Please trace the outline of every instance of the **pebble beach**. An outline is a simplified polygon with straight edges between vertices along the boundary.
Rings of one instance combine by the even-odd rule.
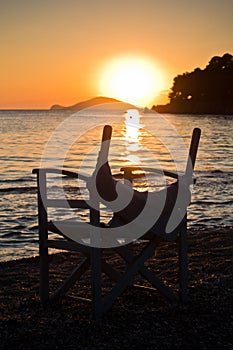
[[[1,338],[0,349],[151,349],[233,349],[232,336],[233,316],[232,312],[233,296],[233,260],[232,256],[233,240],[233,228],[229,227],[218,230],[211,230],[201,229],[189,232],[189,301],[187,305],[169,302],[156,291],[150,292],[129,288],[117,299],[112,308],[104,317],[101,324],[92,319],[91,304],[79,300],[77,296],[87,296],[90,290],[88,273],[73,287],[63,299],[43,309],[39,299],[39,257],[34,257],[0,263],[0,283],[1,287],[0,296],[0,330]],[[157,253],[148,264],[166,283],[177,288],[177,261],[176,244],[162,243]],[[80,254],[68,253],[51,254],[50,271],[51,291],[55,290],[72,268],[76,266],[81,259]],[[122,266],[121,259],[108,252],[108,258],[120,271]]]

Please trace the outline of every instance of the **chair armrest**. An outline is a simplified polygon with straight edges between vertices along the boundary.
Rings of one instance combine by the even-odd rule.
[[[168,170],[149,168],[148,169],[147,167],[143,169],[147,172],[148,172],[164,175],[175,179],[179,179],[180,177],[184,175],[184,174],[179,173],[175,172],[168,171]]]
[[[181,180],[185,175],[185,173],[172,172],[167,170],[153,168],[145,167],[142,168],[137,166],[125,166],[120,169],[120,171],[123,171],[125,176],[126,177],[132,179],[132,172],[135,171],[140,171],[154,173],[163,175],[174,179]],[[192,179],[191,183],[195,184],[196,182],[196,178],[194,177],[192,177]],[[120,177],[120,174],[116,174],[115,176],[118,177],[116,176]]]
[[[82,173],[78,173],[62,169],[50,168],[35,168],[37,169],[33,169],[32,172],[34,174],[39,174],[40,172],[54,174],[61,174],[69,178],[78,178],[87,182],[90,177],[89,175]]]
[[[134,166],[126,166],[119,169],[122,171],[124,171],[124,173],[132,173],[134,171],[139,171],[139,170],[147,172],[155,173],[160,174],[177,179],[184,174],[178,174],[178,173],[165,170],[152,168],[146,167],[140,168],[142,167]]]

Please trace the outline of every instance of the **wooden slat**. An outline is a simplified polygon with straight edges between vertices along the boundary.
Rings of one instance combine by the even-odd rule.
[[[102,269],[105,274],[113,281],[117,282],[119,279],[121,275],[120,273],[109,264],[106,261],[102,260]]]
[[[166,286],[153,272],[149,271],[146,267],[142,266],[138,271],[153,287],[157,289],[159,293],[166,297],[168,300],[172,301],[176,301],[177,299],[170,287]],[[121,257],[128,263],[132,263],[132,262],[135,258],[134,256],[129,249],[126,246],[122,248],[117,248],[116,250]],[[160,240],[158,239],[157,244]]]
[[[50,239],[52,240],[47,240],[47,247],[57,249],[63,250],[80,252],[84,254],[89,254],[90,252],[90,248],[84,245],[80,244],[76,242],[70,241],[60,240]]]
[[[55,301],[61,297],[76,283],[87,270],[88,269],[90,265],[90,261],[88,258],[84,258],[82,262],[74,269],[72,273],[66,280],[53,296],[49,299],[52,301]]]
[[[158,243],[158,238],[156,237],[151,241],[150,241],[148,245],[143,249],[139,255],[135,256],[133,260],[128,264],[128,266],[116,284],[108,294],[106,295],[103,306],[103,313],[107,312],[111,307],[116,299],[124,290],[128,285],[132,279],[135,274],[143,267],[145,261],[153,254],[155,247]]]
[[[174,172],[173,172],[166,170],[153,168],[147,167],[141,167],[143,168],[136,166],[125,166],[127,167],[122,167],[120,170],[125,172],[125,174],[132,173],[130,172],[138,171],[154,173],[164,175],[172,178],[177,179],[183,175],[185,174],[181,174]]]
[[[91,209],[91,207],[89,203],[89,201],[81,200],[72,200],[54,199],[47,199],[46,202],[47,207],[66,208],[74,208],[87,209]]]
[[[36,168],[32,170],[32,173],[35,174],[43,173],[48,174],[46,173],[54,174],[58,174],[63,175],[69,178],[78,178],[82,180],[87,181],[88,180],[90,176],[86,174],[80,173],[78,173],[62,169],[50,168]]]

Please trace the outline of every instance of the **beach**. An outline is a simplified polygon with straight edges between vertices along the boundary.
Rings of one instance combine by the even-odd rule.
[[[232,259],[233,237],[233,227],[212,230],[200,229],[189,231],[189,283],[190,299],[187,305],[171,303],[157,293],[128,288],[117,300],[111,309],[103,319],[102,324],[96,323],[91,315],[91,304],[77,299],[78,296],[87,296],[89,292],[89,277],[87,273],[69,292],[62,300],[44,310],[39,302],[39,257],[28,258],[0,263],[1,277],[0,307],[1,311],[0,318],[1,349],[56,349],[60,348],[73,349],[232,349],[232,335],[233,317],[232,313],[233,295],[233,268]],[[149,267],[158,273],[159,277],[164,277],[167,284],[177,286],[176,244],[162,243],[156,255],[149,261]],[[80,261],[80,254],[60,253],[51,256],[50,272],[52,292],[72,268]],[[121,261],[108,250],[108,259],[121,269]]]

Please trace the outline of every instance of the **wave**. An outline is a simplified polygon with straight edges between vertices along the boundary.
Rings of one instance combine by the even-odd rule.
[[[27,187],[12,187],[4,188],[0,188],[0,193],[10,193],[8,192],[17,194],[32,193],[36,193],[37,187],[33,186],[29,186]]]
[[[222,177],[223,176],[233,176],[233,171],[226,170],[214,169],[212,170],[195,170],[194,172],[196,176],[213,177],[215,178],[217,174],[218,177],[218,175]]]
[[[220,201],[203,200],[198,200],[200,201],[194,201],[190,204],[193,205],[229,205],[233,204],[233,200],[224,201],[218,200]]]
[[[9,232],[5,233],[0,236],[0,240],[2,240],[4,238],[8,238],[15,237],[20,238],[25,240],[27,236],[28,237],[31,239],[33,237],[34,233],[25,231],[12,231],[14,232]],[[21,230],[26,228],[24,227]]]
[[[34,183],[34,179],[31,177],[23,177],[19,178],[11,179],[6,179],[0,180],[0,183],[8,183],[23,182],[27,182],[31,181],[29,182],[33,181]]]
[[[214,175],[227,176],[233,176],[233,172],[231,171],[224,171],[217,169],[213,170],[212,171],[211,169],[210,174]]]
[[[10,187],[0,188],[0,193],[9,193],[18,194],[33,193],[33,194],[37,192],[37,187],[35,186],[21,186],[19,187]],[[75,187],[77,186],[64,185],[63,188],[66,193],[80,195],[82,190],[85,190],[85,187]],[[61,187],[59,186],[49,186],[49,191],[53,192],[60,191],[61,191]]]
[[[25,240],[18,240],[14,239],[13,241],[13,239],[9,240],[2,240],[1,238],[0,243],[0,248],[5,248],[10,247],[8,248],[13,248],[14,244],[15,246],[19,246],[23,247],[23,245],[28,244],[26,245],[31,244],[36,244],[38,243],[38,239],[31,239],[33,238],[27,240],[23,239]]]

